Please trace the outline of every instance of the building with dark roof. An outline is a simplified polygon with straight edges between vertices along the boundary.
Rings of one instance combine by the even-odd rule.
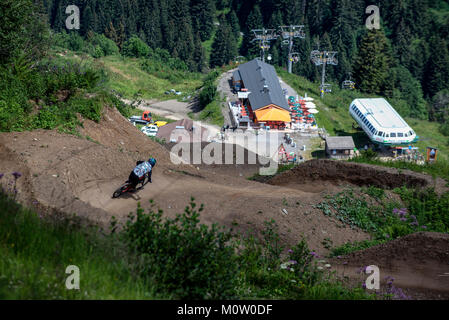
[[[355,146],[352,136],[336,136],[334,137],[326,137],[326,153],[330,158],[339,159],[346,159],[350,158],[354,156],[354,152]]]
[[[246,89],[249,93],[243,104],[250,109],[248,113],[252,115],[254,123],[263,123],[272,127],[285,126],[285,124],[291,122],[290,113],[290,109],[280,84],[279,79],[273,66],[269,64],[265,63],[258,59],[254,59],[239,66],[237,70],[233,73],[233,77],[232,81],[236,90]]]

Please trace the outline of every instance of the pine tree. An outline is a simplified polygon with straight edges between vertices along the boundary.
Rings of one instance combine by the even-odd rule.
[[[444,89],[449,89],[449,54],[447,45],[447,41],[435,36],[430,39],[430,53],[428,61],[426,66],[424,78],[424,90],[427,97],[431,98],[438,92]]]
[[[113,21],[110,21],[108,26],[106,30],[105,31],[105,36],[112,40],[117,44],[118,44],[118,37],[117,32],[112,22]]]
[[[92,10],[90,6],[91,5],[87,5],[83,11],[82,16],[81,18],[83,22],[81,25],[81,34],[85,36],[87,35],[89,31],[93,30],[94,24],[94,18]]]
[[[228,13],[227,18],[228,22],[231,27],[233,33],[236,39],[239,39],[240,37],[240,26],[238,18],[234,10],[232,10]]]
[[[334,47],[338,51],[339,63],[334,69],[334,73],[336,78],[341,82],[351,71],[350,62],[355,55],[357,47],[356,46],[356,39],[357,33],[364,25],[356,11],[363,12],[363,1],[333,0],[331,3],[331,8],[333,15],[332,26],[329,32],[329,36]]]
[[[194,33],[199,33],[202,42],[208,40],[211,36],[214,27],[213,22],[215,14],[215,4],[213,0],[191,0],[190,7],[190,11],[192,18],[192,25]]]
[[[195,41],[193,57],[194,62],[196,67],[196,71],[201,72],[203,72],[206,66],[205,63],[206,61],[205,50],[203,46],[202,47],[201,38],[199,34],[200,33],[196,33],[194,41]]]
[[[212,50],[210,58],[210,65],[212,68],[216,66],[222,66],[228,63],[237,56],[237,48],[235,39],[232,32],[231,28],[224,17],[220,17],[220,25],[217,31],[214,41],[212,45]]]
[[[373,29],[366,32],[361,42],[358,54],[353,67],[353,75],[357,86],[362,92],[381,94],[389,94],[392,88],[392,83],[389,83],[389,70],[392,65],[390,52],[386,37],[382,29],[379,30]]]
[[[263,20],[262,15],[260,9],[258,5],[256,5],[251,12],[248,17],[245,24],[246,29],[244,31],[242,46],[241,50],[243,55],[250,57],[258,56],[260,52],[259,44],[255,42],[251,42],[254,38],[254,33],[250,30],[255,29],[259,29],[263,28]]]

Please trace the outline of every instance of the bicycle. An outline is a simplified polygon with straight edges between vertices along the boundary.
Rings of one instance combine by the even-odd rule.
[[[132,184],[128,181],[125,182],[122,186],[115,190],[112,196],[112,198],[118,198],[122,195],[133,190],[137,191],[138,190],[142,189],[149,181],[149,173],[145,174],[139,183],[141,186],[142,187],[136,188],[132,188]]]

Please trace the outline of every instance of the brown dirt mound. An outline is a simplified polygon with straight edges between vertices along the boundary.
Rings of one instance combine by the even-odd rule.
[[[387,243],[372,247],[362,251],[354,252],[345,256],[340,259],[333,259],[332,263],[339,272],[343,272],[350,277],[356,277],[356,271],[358,268],[370,265],[375,265],[379,267],[381,279],[381,288],[385,285],[387,276],[393,277],[395,286],[401,288],[406,288],[407,294],[413,298],[424,298],[445,299],[449,299],[449,234],[425,232],[418,232],[394,240]]]
[[[269,180],[268,183],[274,185],[295,187],[301,185],[308,184],[315,181],[326,182],[333,184],[338,184],[347,183],[359,186],[373,186],[390,189],[403,186],[414,187],[422,187],[431,186],[435,184],[431,176],[410,171],[404,171],[400,172],[396,169],[371,165],[331,160],[318,160],[314,159],[306,162],[288,171],[282,173]]]

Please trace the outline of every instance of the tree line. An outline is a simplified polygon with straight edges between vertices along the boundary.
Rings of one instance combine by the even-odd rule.
[[[327,68],[327,81],[341,82],[351,77],[361,91],[407,100],[410,110],[408,115],[421,118],[428,117],[427,102],[449,99],[449,54],[447,41],[449,34],[449,3],[442,0],[270,0],[65,0],[36,0],[47,13],[52,30],[65,31],[66,6],[74,3],[81,9],[81,28],[78,32],[85,37],[91,32],[102,34],[115,41],[120,50],[128,39],[136,35],[152,48],[164,48],[174,57],[183,60],[191,71],[206,71],[208,67],[221,66],[241,55],[251,58],[259,56],[260,51],[253,39],[252,29],[277,28],[282,25],[300,24],[305,26],[306,39],[296,39],[294,49],[300,56],[300,61],[294,65],[293,72],[314,81],[319,79],[319,71],[309,59],[310,52],[315,49],[338,51],[338,66]],[[270,44],[271,63],[286,67],[288,50],[280,38]],[[365,21],[368,16],[365,12],[366,7],[373,4],[380,8],[381,29],[369,31],[365,26]],[[207,62],[204,45],[205,40],[213,40],[210,57]],[[429,110],[436,120],[441,118],[441,110]]]

